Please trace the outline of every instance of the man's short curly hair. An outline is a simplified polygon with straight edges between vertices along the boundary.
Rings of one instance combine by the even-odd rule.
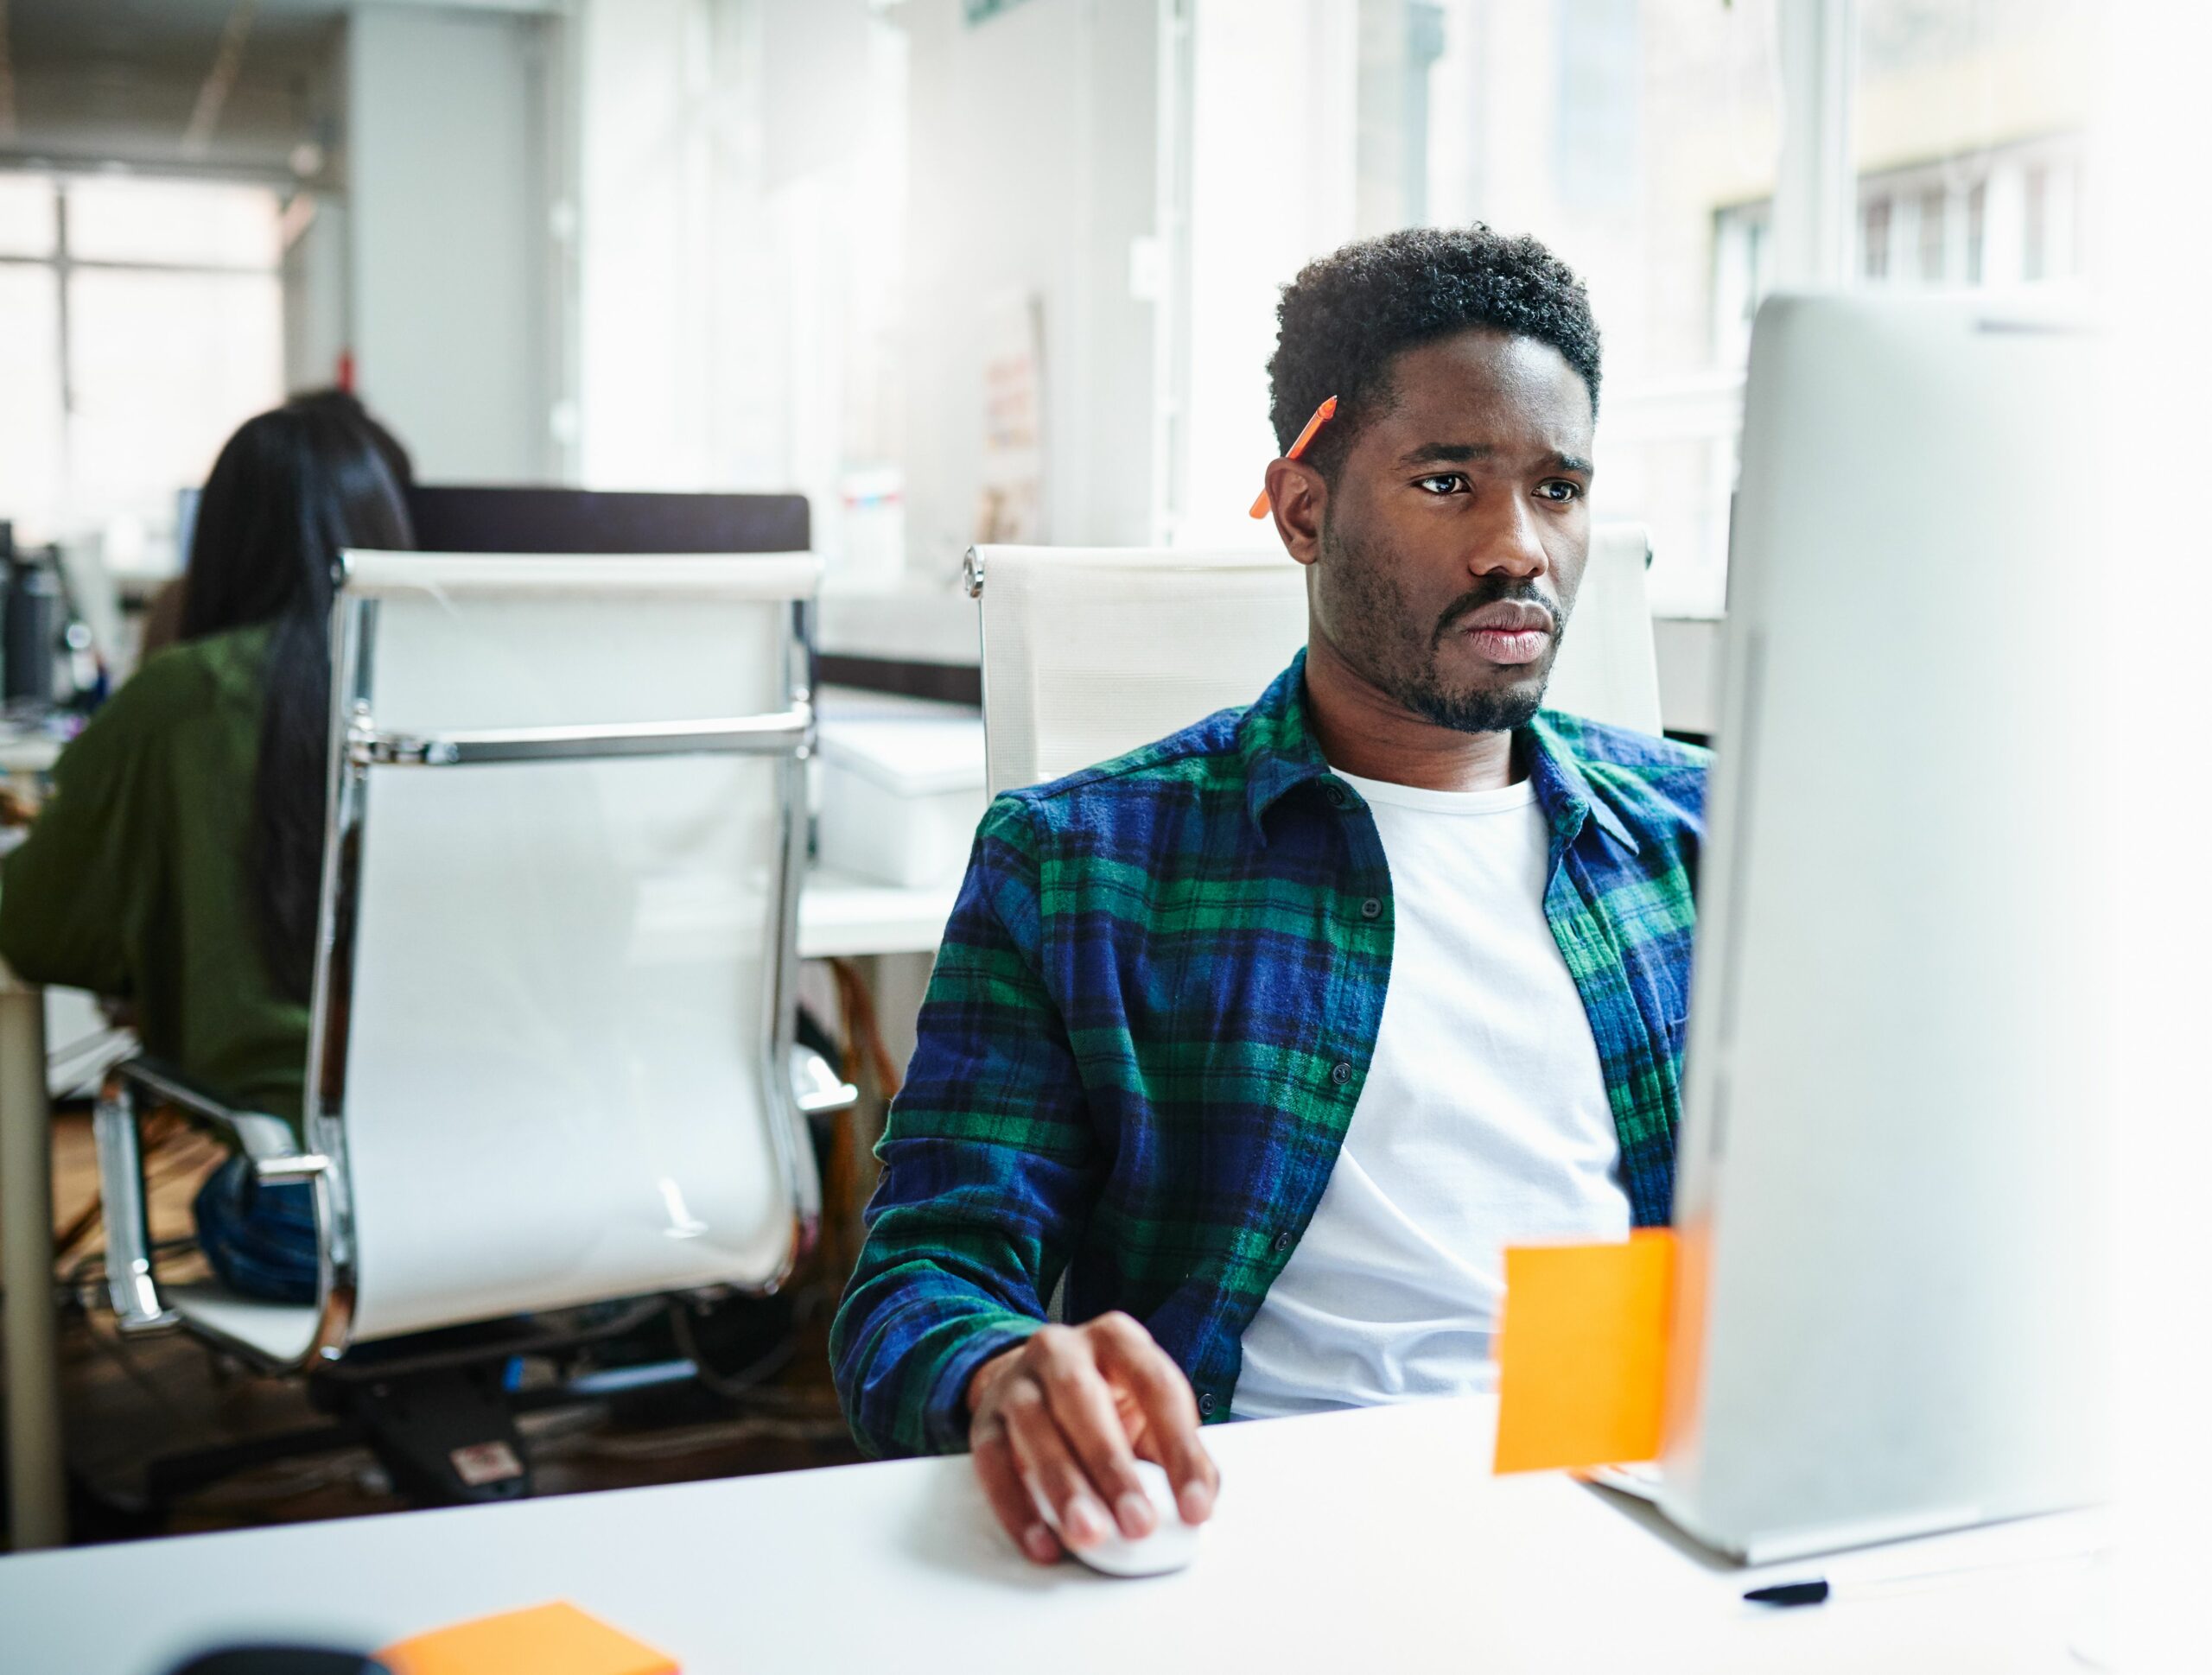
[[[1504,236],[1479,223],[1462,228],[1411,228],[1351,244],[1306,266],[1282,292],[1277,349],[1269,362],[1272,422],[1280,449],[1287,451],[1318,405],[1332,395],[1339,400],[1335,419],[1321,431],[1306,457],[1332,480],[1357,432],[1389,406],[1391,367],[1399,352],[1459,330],[1486,327],[1549,344],[1583,377],[1595,411],[1600,381],[1599,336],[1583,284],[1569,268],[1532,237]]]

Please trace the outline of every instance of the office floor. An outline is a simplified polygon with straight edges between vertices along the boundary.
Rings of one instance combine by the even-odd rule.
[[[143,1509],[148,1462],[165,1456],[245,1443],[326,1423],[297,1382],[253,1377],[181,1333],[122,1340],[105,1310],[71,1306],[61,1318],[62,1393],[75,1539],[102,1539],[245,1527],[401,1509],[372,1455],[359,1448],[260,1465],[180,1498],[158,1516]],[[541,1494],[565,1494],[848,1462],[859,1457],[838,1415],[825,1361],[829,1286],[817,1271],[800,1275],[798,1344],[787,1366],[739,1397],[652,1428],[618,1419],[604,1404],[550,1409],[524,1418]],[[187,1133],[149,1159],[149,1228],[156,1241],[189,1239],[191,1192],[219,1155],[209,1143]],[[56,1225],[67,1232],[97,1198],[89,1118],[80,1111],[59,1114],[54,1135]],[[99,1231],[90,1227],[60,1270],[95,1278]],[[186,1252],[162,1270],[181,1278],[198,1258]]]

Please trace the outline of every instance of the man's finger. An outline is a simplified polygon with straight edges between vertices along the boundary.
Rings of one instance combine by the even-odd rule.
[[[1157,1526],[1158,1516],[1135,1470],[1135,1457],[1111,1390],[1099,1371],[1090,1338],[1071,1333],[1051,1340],[1041,1350],[1037,1374],[1053,1416],[1089,1479],[1110,1510],[1122,1534],[1134,1539],[1151,1534]]]
[[[1040,1515],[1025,1488],[1003,1424],[995,1418],[975,1426],[970,1436],[971,1454],[982,1488],[995,1515],[1024,1555],[1039,1564],[1053,1563],[1061,1554],[1061,1545]]]
[[[1051,1509],[1062,1545],[1075,1551],[1095,1545],[1113,1533],[1113,1523],[1061,1433],[1040,1387],[1026,1373],[1007,1390],[1000,1409],[1020,1473],[1027,1490]]]
[[[1199,1438],[1199,1419],[1188,1379],[1169,1356],[1140,1328],[1135,1335],[1120,1331],[1101,1336],[1098,1346],[1100,1362],[1109,1377],[1126,1389],[1145,1418],[1146,1451],[1163,1467],[1174,1488],[1179,1510],[1185,1522],[1196,1525],[1210,1516],[1219,1487],[1218,1472]]]

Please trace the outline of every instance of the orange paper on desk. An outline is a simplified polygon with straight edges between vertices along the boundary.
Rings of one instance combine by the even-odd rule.
[[[556,1602],[454,1625],[404,1640],[375,1655],[396,1675],[679,1675],[676,1662],[567,1602]]]
[[[1500,1342],[1500,1407],[1493,1469],[1500,1473],[1649,1461],[1660,1450],[1675,1243],[1668,1229],[1643,1229],[1620,1243],[1509,1248],[1505,1253],[1506,1296]]]

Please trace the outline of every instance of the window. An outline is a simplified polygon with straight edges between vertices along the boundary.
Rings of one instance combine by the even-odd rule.
[[[7,393],[0,402],[0,521],[13,521],[21,535],[38,538],[57,529],[62,475],[60,409],[59,294],[50,273],[38,267],[0,261],[0,390]]]
[[[2024,207],[2022,246],[2023,276],[2031,281],[2044,278],[2050,268],[2050,172],[2048,167],[2040,164],[2028,168],[2024,175]]]
[[[1362,232],[1419,221],[1441,225],[1475,219],[1539,237],[1584,277],[1605,341],[1605,371],[1594,507],[1599,517],[1642,522],[1652,532],[1654,604],[1669,613],[1717,611],[1721,602],[1738,400],[1751,308],[1770,279],[1770,211],[1782,126],[1774,0],[1450,0],[1412,9],[1398,0],[1362,0],[1363,18],[1405,11],[1408,30],[1442,37],[1429,62],[1426,103],[1401,102],[1406,148],[1427,155],[1426,198],[1382,201],[1387,177],[1362,150]],[[1752,206],[1722,225],[1724,210]]]
[[[173,526],[176,490],[200,482],[231,429],[283,397],[279,204],[273,190],[239,184],[0,173],[0,513],[31,541],[115,531],[118,521],[159,534]]]
[[[1918,278],[1924,282],[1940,282],[1946,277],[1948,263],[1948,197],[1940,187],[1923,190],[1917,200],[1918,231]]]
[[[1862,266],[1863,276],[1871,281],[1881,281],[1889,277],[1890,237],[1892,204],[1887,197],[1875,196],[1866,200],[1860,212]]]
[[[968,183],[950,170],[930,171],[909,160],[907,21],[891,5],[803,5],[779,0],[702,0],[635,21],[621,7],[601,6],[578,31],[588,104],[598,115],[583,130],[581,238],[587,282],[580,301],[578,459],[582,481],[602,488],[800,490],[811,502],[813,544],[839,582],[894,583],[904,555],[906,200],[910,177],[937,212]],[[945,263],[957,270],[961,252],[947,240]],[[1003,27],[978,15],[978,33]]]
[[[1354,238],[1408,225],[1485,223],[1541,238],[1585,279],[1606,344],[1597,515],[1644,523],[1654,536],[1654,601],[1666,612],[1719,608],[1737,413],[1751,307],[1770,280],[1771,213],[1781,129],[1775,0],[1319,0],[1292,9],[1271,0],[1194,0],[1186,252],[1180,257],[1183,372],[1166,408],[1171,482],[1162,533],[1181,545],[1248,545],[1273,537],[1243,515],[1275,442],[1267,426],[1265,364],[1272,350],[1277,289],[1304,263]],[[1295,193],[1263,189],[1269,180],[1296,181]]]
[[[0,174],[0,257],[47,258],[53,255],[57,225],[53,187],[44,178]]]
[[[1175,473],[1163,528],[1188,545],[1227,543],[1272,441],[1262,421],[1274,289],[1302,263],[1351,238],[1410,225],[1482,221],[1541,238],[1584,276],[1606,344],[1595,511],[1650,530],[1654,608],[1669,614],[1717,613],[1725,602],[1726,533],[1751,320],[1773,286],[1847,282],[1898,289],[2066,282],[2082,273],[2096,39],[2091,0],[1858,0],[1856,74],[1841,98],[1811,96],[1833,84],[1837,38],[1785,10],[1791,0],[1312,0],[1294,9],[1252,0],[1191,0],[1194,42],[1185,318],[1205,325],[1178,347],[1188,370],[1166,408]],[[1268,178],[1295,179],[1295,197],[1256,189]],[[1848,158],[1848,180],[1806,159]],[[1789,194],[1789,243],[1775,208]],[[1783,177],[1784,136],[1797,160]]]
[[[1866,277],[1956,286],[2000,287],[2075,280],[2083,273],[2076,230],[2083,224],[2086,136],[2095,117],[2097,7],[2089,0],[1858,0],[1859,70],[1855,105],[1855,153],[1861,205],[1878,195],[1919,205],[1921,257],[1909,275],[1893,253],[1885,276],[1877,276],[1868,251]],[[1955,241],[1929,233],[1930,208],[1960,226]]]
[[[1853,233],[1847,272],[1866,286],[1976,288],[2072,281],[2083,274],[2087,142],[2097,62],[2088,0],[1860,0],[1859,73],[1850,106],[1857,176],[1847,208]],[[1717,361],[1740,367],[1751,314],[1777,276],[1762,247],[1773,220],[1773,199],[1770,195],[1720,207],[1714,219],[1713,338]],[[1717,580],[1724,559],[1713,553],[1700,574]]]

